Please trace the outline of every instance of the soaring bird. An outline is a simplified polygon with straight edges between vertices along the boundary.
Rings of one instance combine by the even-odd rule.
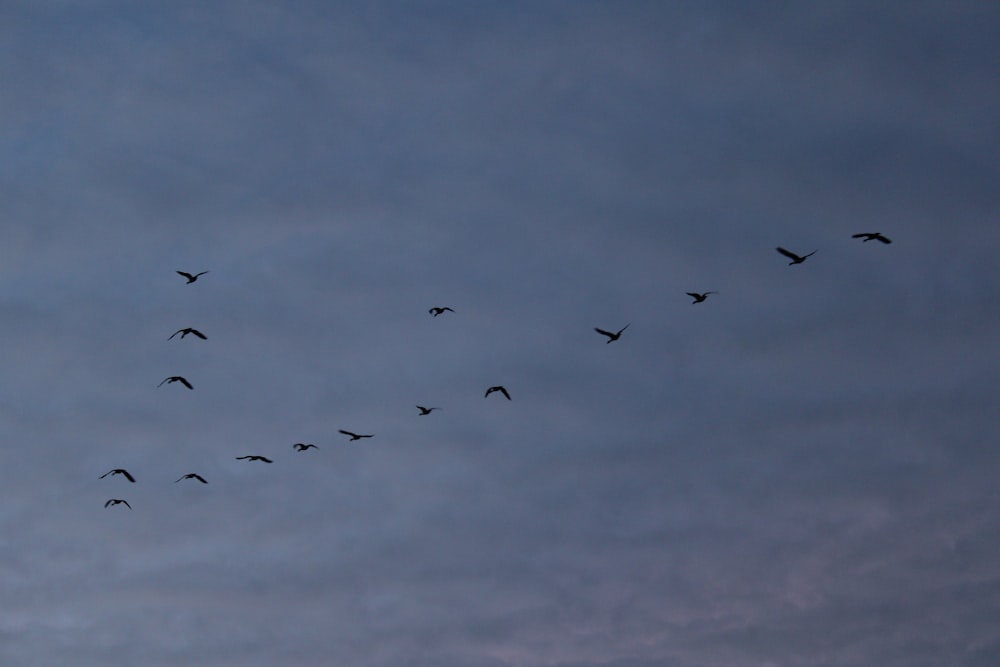
[[[435,317],[447,311],[450,312],[456,312],[452,308],[448,307],[431,307],[428,312]]]
[[[504,386],[499,385],[488,388],[484,395],[484,398],[489,396],[492,392],[499,392],[509,400],[512,400],[508,392]]]
[[[170,383],[179,382],[189,389],[194,389],[190,382],[181,376],[171,376],[166,378],[157,386],[159,387],[166,383]]]
[[[595,331],[599,333],[608,337],[609,339],[607,343],[613,342],[619,339],[625,329],[627,329],[630,323],[614,333],[595,327]]]
[[[238,460],[259,461],[266,463],[273,463],[273,461],[263,456],[253,455],[245,455],[247,456],[235,457],[237,461]]]
[[[416,407],[420,412],[420,416],[428,415],[435,410],[439,410],[442,408],[436,407],[426,407],[417,405]]]
[[[204,484],[207,484],[207,482],[204,478],[199,475],[195,473],[189,473],[182,476],[182,477],[175,481],[175,483],[179,482],[186,479],[195,479],[199,481]]]
[[[196,329],[189,327],[180,329],[170,336],[168,339],[169,340],[176,336],[177,334],[181,334],[181,339],[185,338],[187,335],[192,334],[200,339],[207,340],[207,337],[202,333]]]
[[[315,444],[309,443],[296,443],[292,445],[296,450],[301,452],[307,450],[311,448],[319,449]]]
[[[702,293],[686,292],[687,295],[693,298],[692,304],[700,303],[706,300],[710,294],[719,294],[715,291],[710,291],[708,292]]]
[[[853,234],[851,238],[863,238],[865,242],[877,240],[885,244],[889,244],[893,242],[892,241],[878,232],[873,233],[863,233]]]
[[[132,509],[130,505],[126,500],[122,499],[117,499],[114,498],[107,500],[104,506],[106,508],[113,505],[123,504],[131,510]]]
[[[113,469],[102,475],[101,475],[99,479],[103,479],[109,475],[122,475],[130,482],[135,483],[135,479],[127,470],[123,469]]]
[[[781,254],[792,260],[789,264],[789,266],[802,263],[809,257],[817,252],[817,249],[805,255],[801,256],[796,254],[781,247],[777,247],[776,250]]]
[[[350,436],[350,441],[354,441],[359,440],[363,438],[369,438],[373,437],[373,434],[358,434],[345,430],[341,429],[338,431],[342,434]]]
[[[197,280],[199,276],[203,275],[208,273],[210,271],[204,271],[194,274],[178,270],[176,272],[187,279],[187,284],[191,284]]]

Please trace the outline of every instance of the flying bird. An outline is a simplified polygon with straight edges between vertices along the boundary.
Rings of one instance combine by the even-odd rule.
[[[311,448],[319,449],[315,444],[309,443],[296,443],[292,445],[296,450],[301,452],[307,450]]]
[[[157,386],[159,387],[166,383],[170,383],[179,382],[189,389],[194,389],[190,382],[181,376],[171,376],[166,378]]]
[[[245,455],[247,456],[236,457],[235,456],[236,460],[261,461],[267,463],[273,463],[273,461],[263,456],[253,455]]]
[[[131,510],[132,509],[130,505],[126,500],[122,499],[117,499],[114,498],[107,500],[103,507],[107,508],[113,505],[123,504]]]
[[[621,329],[614,333],[595,327],[594,330],[599,333],[608,337],[609,339],[607,343],[613,342],[619,339],[625,329],[627,329],[630,324],[631,323],[627,324]]]
[[[695,304],[703,302],[707,299],[710,294],[719,294],[715,291],[710,291],[708,292],[702,293],[686,292],[687,295],[693,298],[692,304]]]
[[[135,479],[127,470],[123,469],[113,469],[102,475],[98,478],[101,479],[110,475],[122,475],[130,482],[135,483]]]
[[[489,396],[492,392],[499,392],[509,400],[512,400],[508,392],[504,386],[499,385],[488,388],[485,394],[484,393],[484,398]]]
[[[428,415],[435,410],[439,410],[442,408],[436,407],[426,407],[417,405],[416,407],[420,412],[420,416]]]
[[[341,429],[338,431],[342,434],[350,436],[350,441],[355,441],[364,438],[369,438],[373,437],[373,434],[358,434],[345,430]]]
[[[456,312],[452,308],[448,307],[431,307],[428,312],[435,317],[447,311],[450,312]]]
[[[781,254],[792,260],[789,264],[789,266],[802,263],[809,257],[817,252],[817,249],[805,255],[801,256],[796,254],[781,247],[777,247],[776,250]]]
[[[207,337],[202,333],[196,329],[189,327],[180,329],[170,336],[168,340],[174,338],[177,334],[181,334],[181,339],[185,338],[187,335],[191,334],[203,340],[207,340]]]
[[[204,478],[199,475],[195,473],[189,473],[182,476],[182,477],[175,481],[175,483],[179,482],[186,479],[195,479],[199,481],[204,484],[207,484],[207,482]]]
[[[198,278],[200,276],[208,273],[210,271],[204,271],[194,274],[178,270],[176,272],[187,279],[186,284],[190,284],[196,281]]]
[[[863,238],[865,242],[877,240],[885,244],[889,244],[893,242],[892,241],[877,231],[876,233],[863,233],[853,234],[851,238]]]

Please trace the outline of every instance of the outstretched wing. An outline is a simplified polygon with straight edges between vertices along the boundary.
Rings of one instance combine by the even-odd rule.
[[[595,327],[594,330],[597,332],[610,338],[614,338],[615,334],[611,332],[598,328]]]
[[[179,376],[175,379],[180,382],[186,387],[189,389],[193,389],[193,387],[191,383],[184,378]]]
[[[776,247],[776,250],[781,254],[793,260],[801,260],[802,258],[798,255],[781,247]]]
[[[273,463],[273,461],[265,457],[261,456],[257,456],[256,459],[266,463]]]
[[[192,477],[197,480],[204,484],[207,484],[207,482],[204,478],[197,474],[193,474]]]
[[[190,329],[190,333],[201,339],[206,340],[207,340],[207,337],[199,331],[195,329]]]
[[[892,242],[889,238],[884,236],[880,234],[876,234],[875,239],[885,244],[891,244]]]
[[[338,431],[342,434],[350,436],[354,438],[359,437],[357,434],[346,430],[341,429]]]
[[[169,340],[176,336],[178,333],[182,333],[184,330],[184,328],[173,333],[168,339]]]
[[[120,502],[126,505],[130,510],[132,509],[129,503],[125,500],[121,500]]]
[[[99,479],[102,479],[106,477],[112,473],[114,471],[108,471],[108,472],[100,476]]]
[[[616,333],[616,336],[620,336],[630,325],[630,322],[623,327]]]
[[[497,389],[508,399],[506,400],[511,400],[511,398],[508,392],[505,388],[501,386]]]
[[[189,280],[189,281],[194,279],[196,277],[191,274],[183,271],[178,270],[175,272]]]
[[[126,470],[123,469],[119,471],[123,475],[124,475],[129,482],[135,483],[135,480],[133,476]]]

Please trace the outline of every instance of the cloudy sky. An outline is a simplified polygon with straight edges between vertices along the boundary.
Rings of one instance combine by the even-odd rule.
[[[0,656],[2,665],[480,667],[881,667],[994,666],[1000,650],[1000,388],[1000,122],[1000,10],[994,2],[265,2],[8,1],[0,5]],[[774,247],[817,254],[793,267]],[[167,337],[182,327],[197,327],[208,339]],[[878,230],[892,245],[850,238]],[[616,330],[631,325],[613,344],[593,328]],[[190,285],[174,271],[211,271]],[[696,306],[685,292],[718,291]],[[99,476],[125,467],[137,480]],[[375,436],[351,443],[339,428]],[[158,382],[182,374],[195,388]],[[484,391],[503,384],[514,400]],[[195,471],[210,483],[174,479]],[[420,417],[416,404],[442,408]]]

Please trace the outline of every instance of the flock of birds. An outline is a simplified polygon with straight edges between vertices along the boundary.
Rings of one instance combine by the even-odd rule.
[[[801,255],[779,246],[776,251],[790,260],[789,266],[803,263],[810,257],[815,254],[817,250]],[[861,238],[863,242],[876,241],[885,244],[893,243],[890,239],[879,232],[863,232],[852,235],[852,238]],[[606,344],[618,341],[631,323],[627,324],[614,332],[596,327],[594,331],[608,338]],[[100,480],[108,477],[121,476],[131,483],[135,483],[137,479],[125,468],[113,468],[99,477]],[[181,339],[191,335],[203,340],[207,340],[207,336],[195,328],[188,327],[176,330],[167,340],[171,340],[179,334]],[[195,388],[184,376],[167,376],[156,387],[160,387],[166,384],[179,383],[191,391]],[[709,295],[718,294],[717,290],[704,292],[685,292],[694,299],[691,304],[700,304],[707,300]],[[339,428],[339,433],[349,437],[349,442],[372,438],[375,434],[362,434]],[[488,387],[483,398],[497,392],[508,400],[512,400],[509,392],[502,384]],[[271,459],[261,455],[242,455],[235,459],[251,462],[274,463]],[[194,274],[178,270],[175,272],[187,279],[185,284],[192,284],[209,271],[202,271]],[[185,480],[194,480],[203,484],[208,484],[207,480],[199,474],[192,472],[183,475],[173,483],[178,483]],[[122,505],[132,509],[127,500],[120,498],[109,498],[104,504],[105,508]],[[451,307],[431,307],[428,312],[435,318],[447,312],[455,313]],[[304,452],[310,449],[319,449],[316,444],[299,442],[292,445],[297,452]],[[441,408],[416,405],[420,416],[425,416]]]

